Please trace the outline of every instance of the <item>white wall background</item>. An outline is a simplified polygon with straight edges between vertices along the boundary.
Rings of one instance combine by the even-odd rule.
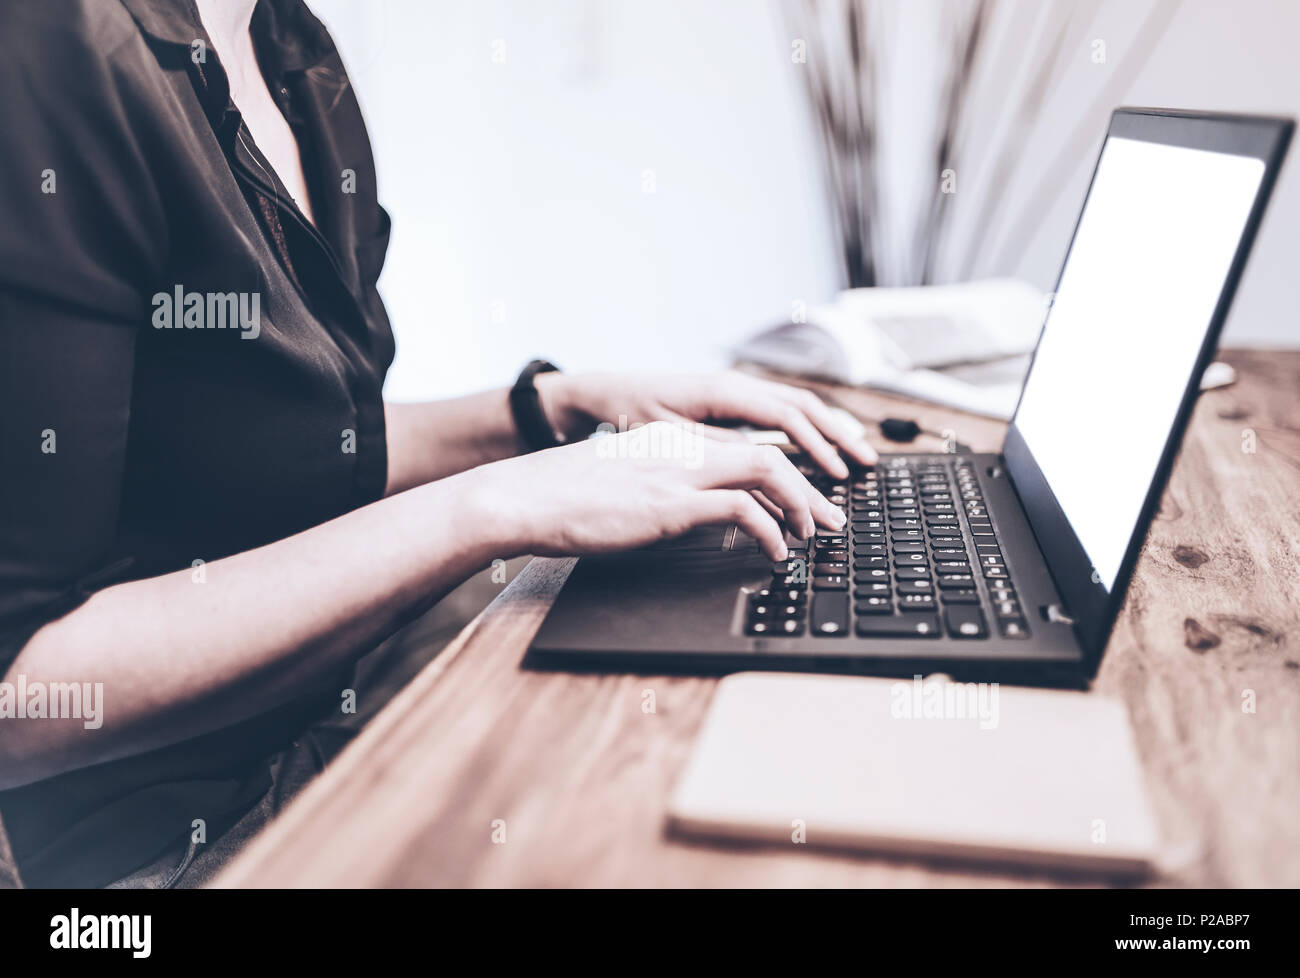
[[[308,0],[334,33],[358,91],[375,146],[382,199],[394,216],[394,238],[381,284],[398,336],[398,356],[386,392],[397,400],[440,396],[508,383],[526,358],[543,354],[571,370],[614,367],[691,369],[722,364],[727,346],[756,328],[789,317],[793,301],[822,301],[838,287],[838,265],[788,28],[770,0]],[[1184,0],[1174,22],[1116,102],[1295,113],[1300,109],[1300,62],[1293,50],[1300,28],[1300,4],[1291,0]],[[1046,178],[1060,188],[1011,256],[983,249],[976,274],[1013,272],[1050,289],[1091,170],[1098,138],[1054,172],[1065,135],[1087,125],[1100,136],[1109,107],[1089,107],[1150,0],[1079,0],[1081,31],[1109,39],[1108,64],[1094,65],[1082,39],[1062,77],[1063,97],[1018,159],[1019,173],[1000,212],[1007,227],[1016,224],[1018,199]],[[1300,191],[1294,160],[1283,177],[1229,323],[1228,343],[1300,347],[1297,213]],[[915,138],[905,110],[887,115],[899,147]],[[908,176],[906,153],[892,153],[899,177]],[[1003,98],[992,89],[986,97],[994,120]],[[892,61],[904,74],[914,59],[897,55]]]

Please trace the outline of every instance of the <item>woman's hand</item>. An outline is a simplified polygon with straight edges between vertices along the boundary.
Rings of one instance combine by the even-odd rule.
[[[621,428],[620,418],[626,419],[626,425],[656,421],[693,422],[740,421],[770,429],[780,429],[830,475],[843,479],[849,474],[840,452],[864,466],[876,463],[877,452],[810,391],[732,371],[708,374],[595,374],[585,375],[541,374],[536,381],[544,409],[554,425],[570,435],[586,434],[599,424],[608,423]],[[709,433],[720,440],[737,437],[732,433],[719,430]]]
[[[678,536],[698,526],[734,522],[755,539],[774,561],[787,558],[782,522],[799,538],[810,537],[817,527],[841,529],[846,515],[818,492],[777,447],[707,438],[700,424],[657,422],[618,434],[607,435],[481,467],[467,476],[476,481],[474,492],[504,524],[500,529],[525,552],[543,555],[573,555],[624,550]]]

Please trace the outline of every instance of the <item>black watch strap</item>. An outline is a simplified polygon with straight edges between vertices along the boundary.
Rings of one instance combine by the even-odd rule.
[[[509,398],[511,411],[518,434],[529,452],[557,446],[562,443],[545,415],[535,383],[535,378],[539,373],[556,372],[560,369],[548,361],[537,359],[532,361],[523,369],[510,392]]]

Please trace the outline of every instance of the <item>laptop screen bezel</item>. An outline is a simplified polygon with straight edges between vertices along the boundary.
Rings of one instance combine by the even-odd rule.
[[[1292,120],[1278,117],[1225,115],[1160,109],[1123,107],[1113,112],[1105,140],[1115,137],[1253,157],[1262,160],[1266,167],[1182,398],[1111,590],[1099,581],[1084,548],[1016,425],[1025,386],[1005,436],[1002,454],[1007,473],[1013,484],[1057,589],[1074,623],[1089,675],[1095,674],[1165,487],[1198,395],[1201,377],[1214,356],[1220,334],[1294,127]],[[1057,280],[1059,286],[1096,181],[1096,165]],[[1051,317],[1050,306],[1029,367],[1030,373]]]

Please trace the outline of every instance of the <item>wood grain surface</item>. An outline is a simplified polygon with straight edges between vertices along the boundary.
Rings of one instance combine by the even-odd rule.
[[[664,807],[710,701],[716,679],[659,676],[570,674],[522,669],[520,660],[573,562],[538,558],[417,677],[314,784],[224,872],[217,886],[941,886],[1076,885],[1085,880],[783,847],[716,846],[683,841],[664,834]],[[1235,386],[1203,394],[1093,690],[1126,702],[1171,861],[1155,885],[1300,886],[1300,453],[1300,353],[1235,352],[1222,355],[1239,370]],[[975,450],[997,450],[1000,424],[858,391],[834,390],[835,400],[869,416],[904,413],[933,428],[951,427]],[[654,690],[655,712],[642,712],[646,690]]]

